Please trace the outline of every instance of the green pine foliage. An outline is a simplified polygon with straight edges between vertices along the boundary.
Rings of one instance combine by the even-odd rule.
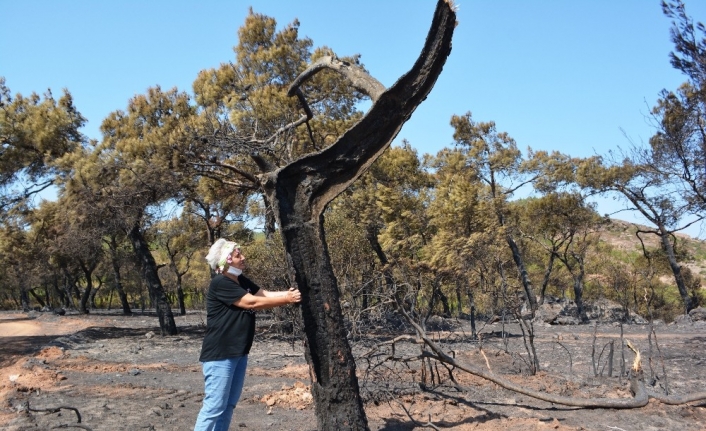
[[[66,90],[62,97],[13,94],[0,78],[0,187],[3,191],[0,213],[0,308],[51,307],[120,309],[122,298],[131,309],[154,307],[127,234],[133,227],[146,237],[170,306],[203,311],[205,294],[211,274],[203,259],[210,244],[220,236],[242,242],[251,277],[267,289],[287,289],[295,284],[272,213],[271,203],[263,199],[253,152],[274,169],[328,146],[362,116],[358,109],[364,97],[334,72],[319,73],[302,87],[316,115],[303,126],[287,128],[302,117],[300,101],[287,95],[288,85],[314,61],[335,53],[300,35],[297,20],[279,29],[274,19],[252,11],[239,31],[233,58],[196,74],[192,94],[152,87],[103,119],[101,140],[88,142],[79,132],[84,121]],[[689,77],[684,86],[663,94],[653,112],[659,126],[648,146],[631,153],[577,159],[558,152],[524,150],[492,121],[479,122],[470,112],[450,118],[454,144],[434,154],[420,154],[407,142],[391,147],[353,185],[330,204],[325,213],[326,241],[352,335],[372,327],[361,322],[389,325],[401,322],[395,311],[400,304],[427,321],[432,315],[483,319],[522,311],[529,291],[540,301],[554,297],[575,300],[578,293],[586,303],[609,298],[631,314],[670,321],[685,312],[685,296],[696,306],[705,304],[706,243],[680,235],[680,220],[704,218],[703,145],[698,126],[704,112],[704,80],[699,66],[704,47],[681,44],[695,28],[677,25],[675,66]],[[650,224],[637,226],[597,214],[589,199],[591,193],[614,193],[630,206],[643,208]],[[58,200],[29,207],[24,199],[49,183],[59,188]],[[668,15],[679,22],[686,18],[677,7]],[[360,56],[337,57],[362,67]],[[679,287],[673,265],[681,269]]]

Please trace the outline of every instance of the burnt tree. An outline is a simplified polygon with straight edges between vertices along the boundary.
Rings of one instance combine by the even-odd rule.
[[[315,402],[319,430],[368,430],[368,425],[360,396],[355,363],[347,338],[339,298],[339,291],[330,261],[323,226],[323,212],[328,204],[369,168],[390,144],[416,108],[428,95],[436,81],[451,50],[451,40],[456,23],[454,5],[448,0],[439,0],[424,47],[413,68],[387,89],[360,68],[332,57],[325,57],[314,63],[291,84],[288,95],[298,97],[307,117],[297,124],[304,124],[312,115],[300,86],[321,70],[334,70],[344,75],[356,89],[370,96],[373,103],[366,115],[323,151],[305,156],[277,170],[263,158],[253,155],[263,173],[259,177],[259,183],[272,206],[302,299],[301,304],[307,343],[306,355],[313,372],[312,392]]]

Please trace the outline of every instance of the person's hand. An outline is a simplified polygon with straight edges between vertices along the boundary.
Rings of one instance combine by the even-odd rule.
[[[288,298],[289,303],[297,303],[301,301],[301,294],[299,290],[292,288],[290,288],[288,292],[286,294],[287,300]]]

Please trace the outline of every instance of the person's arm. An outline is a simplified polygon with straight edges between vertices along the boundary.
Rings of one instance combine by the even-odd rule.
[[[264,289],[259,289],[254,295],[249,293],[248,293],[233,303],[237,307],[250,310],[260,310],[273,308],[284,305],[301,302],[301,292],[291,287],[288,291],[272,292],[267,291]]]
[[[264,289],[260,288],[255,294],[255,296],[268,297],[272,298],[276,297],[285,296],[288,294],[288,291],[268,291]],[[290,290],[290,291],[295,289],[292,288],[288,289]]]

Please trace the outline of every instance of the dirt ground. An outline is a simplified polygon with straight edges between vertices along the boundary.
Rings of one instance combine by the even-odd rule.
[[[203,384],[198,355],[204,331],[204,314],[197,312],[175,317],[181,333],[172,337],[160,337],[156,316],[139,314],[130,317],[104,312],[85,316],[0,312],[0,429],[11,431],[60,429],[121,430],[191,430],[203,398]],[[505,390],[482,379],[453,370],[456,388],[443,365],[420,366],[418,345],[403,342],[394,349],[398,362],[382,361],[391,354],[389,338],[372,328],[371,335],[354,340],[354,350],[371,430],[399,431],[429,429],[478,430],[706,430],[706,404],[668,406],[652,400],[646,407],[634,410],[582,409],[554,405]],[[528,376],[520,328],[496,323],[482,327],[482,347],[468,336],[467,322],[450,321],[430,333],[461,361],[491,368],[495,372],[533,389],[577,397],[629,397],[628,382],[620,376],[619,364],[608,378],[607,351],[602,349],[613,339],[619,347],[620,329],[615,323],[597,326],[595,358],[601,357],[598,369],[603,375],[595,376],[591,360],[594,326],[536,326],[540,372],[535,376]],[[286,341],[267,332],[267,316],[263,316],[250,358],[246,386],[230,429],[235,430],[315,430],[316,423],[302,341]],[[641,350],[649,391],[663,392],[666,385],[672,394],[706,391],[706,322],[656,325],[657,345],[653,340],[651,369],[646,325],[624,326],[624,337]],[[616,347],[613,363],[618,365],[622,353]],[[626,362],[633,362],[633,353],[626,352]],[[419,386],[425,373],[425,391]]]

